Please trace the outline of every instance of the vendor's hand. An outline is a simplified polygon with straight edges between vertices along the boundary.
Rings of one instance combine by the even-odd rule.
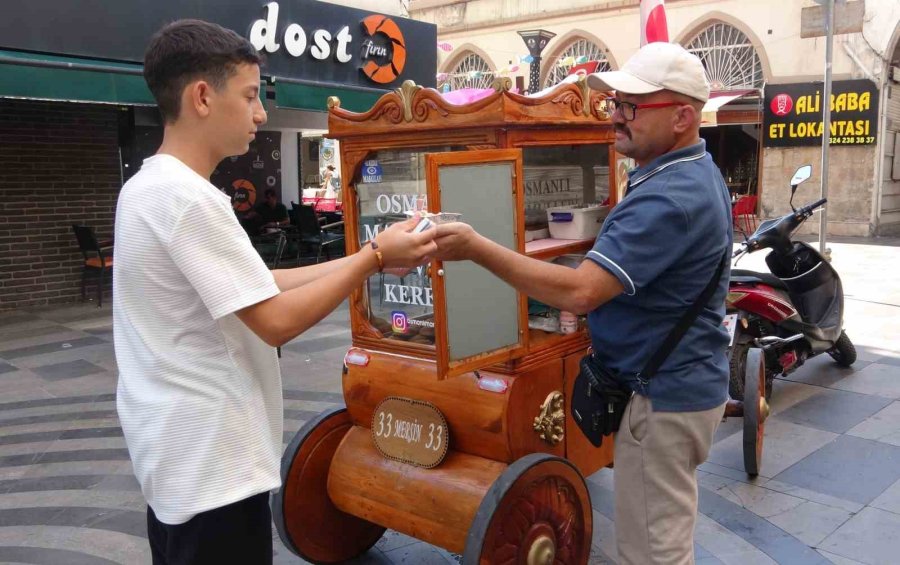
[[[450,222],[436,226],[437,235],[434,241],[438,249],[432,257],[444,261],[469,260],[473,258],[474,247],[473,245],[479,236],[470,225],[462,222]]]
[[[401,268],[412,269],[428,261],[437,248],[433,241],[437,232],[433,229],[428,229],[419,233],[410,233],[421,220],[417,215],[409,219],[392,225],[377,235],[375,241],[382,256],[385,268]]]

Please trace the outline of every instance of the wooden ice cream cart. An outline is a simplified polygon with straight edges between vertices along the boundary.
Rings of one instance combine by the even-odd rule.
[[[462,555],[463,563],[587,563],[592,539],[591,501],[583,477],[613,463],[612,437],[596,449],[576,428],[568,404],[579,362],[590,343],[583,320],[536,303],[472,262],[435,263],[401,277],[378,273],[351,296],[352,347],[345,359],[343,377],[344,408],[326,411],[307,423],[288,446],[282,462],[283,485],[273,499],[273,517],[284,545],[307,561],[331,564],[355,557],[377,543],[387,527]],[[344,206],[347,252],[352,254],[386,225],[405,218],[405,211],[420,209],[458,213],[479,232],[507,247],[540,259],[574,262],[591,248],[594,239],[552,239],[538,226],[549,208],[618,201],[625,168],[613,150],[613,129],[601,103],[607,94],[590,90],[584,81],[562,84],[542,95],[529,97],[509,92],[509,79],[498,79],[489,95],[463,105],[449,104],[439,92],[407,83],[362,114],[343,110],[338,99],[329,99],[329,137],[339,139],[345,179]]]

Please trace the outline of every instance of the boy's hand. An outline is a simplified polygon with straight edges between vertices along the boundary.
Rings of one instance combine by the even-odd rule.
[[[412,269],[428,261],[430,257],[438,249],[433,241],[436,236],[436,230],[428,229],[419,233],[410,233],[420,221],[419,216],[414,216],[408,220],[394,224],[376,236],[375,241],[382,256],[386,268],[401,268]]]
[[[465,260],[472,259],[474,255],[474,245],[479,236],[470,225],[462,222],[452,222],[435,226],[437,234],[434,242],[438,249],[431,255],[436,259],[447,261]]]

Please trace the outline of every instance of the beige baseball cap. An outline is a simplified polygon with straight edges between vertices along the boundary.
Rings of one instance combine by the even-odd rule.
[[[591,89],[604,91],[611,90],[631,94],[645,94],[665,90],[676,92],[704,102],[709,98],[710,89],[701,60],[676,43],[654,42],[644,46],[625,63],[621,70],[595,73],[588,76],[587,81]]]

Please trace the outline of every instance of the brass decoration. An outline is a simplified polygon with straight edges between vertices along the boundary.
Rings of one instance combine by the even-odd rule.
[[[539,415],[534,419],[533,428],[542,440],[553,446],[557,445],[564,437],[564,421],[565,417],[564,406],[564,397],[562,393],[557,390],[549,394],[541,406]]]
[[[336,96],[329,96],[327,99],[327,108],[330,110],[334,108],[340,108],[341,104],[340,99]]]
[[[495,77],[491,84],[491,88],[496,91],[501,92],[505,92],[511,90],[512,86],[512,79],[509,77]]]
[[[423,87],[417,85],[411,80],[407,80],[402,83],[400,88],[395,90],[402,102],[403,108],[403,113],[404,121],[409,122],[413,121],[413,100],[415,96]]]
[[[607,96],[596,94],[590,98],[591,110],[595,117],[603,121],[609,121],[612,117],[610,113],[606,111],[605,101]]]
[[[527,565],[553,565],[556,552],[555,544],[552,538],[546,535],[541,535],[534,541],[529,549],[526,561]]]

